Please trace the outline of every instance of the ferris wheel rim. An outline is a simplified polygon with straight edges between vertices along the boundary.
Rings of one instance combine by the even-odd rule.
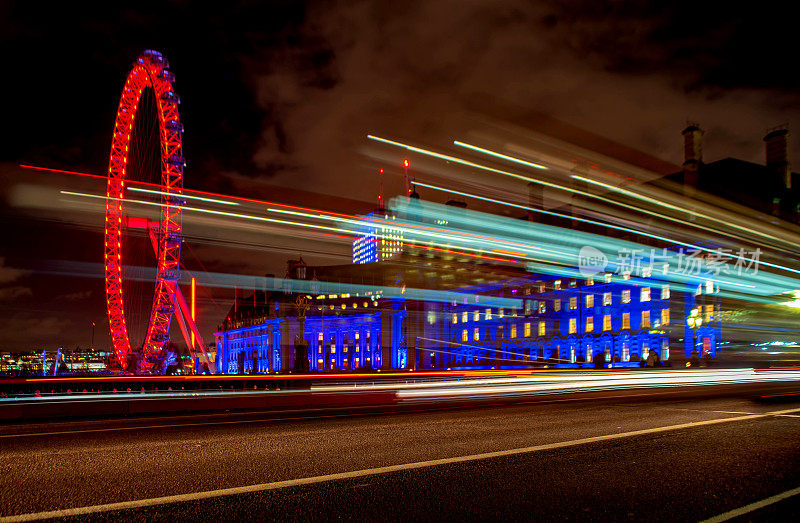
[[[158,233],[154,237],[157,265],[154,297],[144,341],[142,345],[142,365],[146,371],[153,356],[158,356],[169,338],[169,328],[174,310],[180,267],[180,257],[183,180],[182,131],[178,110],[179,99],[174,91],[174,76],[168,69],[169,65],[160,53],[148,50],[139,55],[127,76],[116,115],[108,172],[104,232],[104,266],[107,307],[113,350],[121,366],[125,368],[128,358],[133,352],[125,316],[123,285],[122,230],[126,224],[125,207],[126,170],[133,126],[143,90],[149,87],[154,91],[158,115],[161,171],[161,218],[158,222]]]

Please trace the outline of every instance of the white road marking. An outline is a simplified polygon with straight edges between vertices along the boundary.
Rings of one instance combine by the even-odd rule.
[[[789,413],[800,412],[800,408],[727,418],[714,419],[591,437],[520,448],[417,462],[302,478],[236,487],[121,502],[0,517],[0,523],[31,521],[52,518],[63,518],[114,511],[142,508],[177,503],[202,500],[226,496],[274,490],[285,488],[375,475],[442,465],[454,464],[562,448],[612,440],[702,426],[764,418]]]
[[[718,515],[703,521],[702,523],[720,523],[760,509],[776,503],[793,496],[800,494],[800,487],[798,487],[770,497]]]

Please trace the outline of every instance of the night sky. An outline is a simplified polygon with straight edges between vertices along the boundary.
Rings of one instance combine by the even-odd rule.
[[[2,92],[4,133],[0,148],[3,237],[0,259],[0,351],[89,344],[90,321],[105,322],[103,280],[48,276],[37,273],[37,261],[52,260],[98,262],[102,255],[102,224],[72,223],[17,208],[7,196],[14,183],[41,178],[18,168],[19,163],[104,174],[120,90],[133,59],[145,48],[161,50],[173,66],[185,130],[186,187],[302,203],[301,190],[332,196],[327,209],[363,212],[372,206],[377,188],[374,173],[383,162],[396,160],[365,141],[368,132],[444,149],[450,141],[474,130],[475,113],[495,123],[516,112],[515,125],[526,126],[525,114],[545,115],[677,166],[682,162],[680,131],[691,120],[706,129],[705,160],[732,156],[763,164],[763,136],[767,128],[798,121],[798,77],[792,59],[797,50],[794,22],[784,8],[764,2],[743,11],[731,3],[671,2],[666,6],[637,2],[375,1],[353,2],[177,2],[84,8],[80,3],[1,2],[0,39],[4,50]],[[216,272],[275,273],[290,253],[274,250],[231,256],[231,252],[201,244],[194,262]],[[232,298],[214,290],[201,301],[201,329],[210,334]],[[387,196],[400,191],[400,178],[387,178]],[[308,255],[313,263],[345,263],[340,260]],[[791,156],[798,159],[798,141],[791,139]],[[98,328],[97,345],[108,341]],[[490,108],[498,105],[506,108],[502,116]]]

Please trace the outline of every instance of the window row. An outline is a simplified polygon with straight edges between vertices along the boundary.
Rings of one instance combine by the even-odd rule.
[[[539,313],[547,313],[547,302],[543,300],[525,300],[524,309],[525,314],[531,314],[534,310]],[[651,287],[644,287],[640,289],[640,302],[649,302],[651,299]],[[601,298],[603,307],[612,305],[612,292],[607,292],[597,296]],[[631,289],[621,290],[620,301],[623,305],[631,302]],[[584,304],[585,308],[593,308],[595,305],[595,294],[588,294],[584,296]],[[578,297],[574,296],[567,299],[565,304],[569,310],[577,310],[578,306]],[[660,299],[669,299],[670,295],[669,285],[666,285],[661,288]],[[552,303],[553,311],[558,312],[562,310],[562,299],[555,299]],[[493,318],[493,312],[491,308],[486,308],[483,314],[483,319],[490,320]],[[472,313],[472,321],[481,321],[481,312],[475,309]],[[461,314],[461,322],[465,323],[469,321],[469,312],[464,310]],[[458,313],[452,313],[452,323],[456,325],[459,321],[459,317]],[[504,318],[504,309],[500,308],[497,312],[497,317]]]
[[[669,309],[661,309],[660,317],[654,324],[651,319],[651,310],[646,310],[641,312],[639,328],[659,327],[669,325],[670,321]],[[512,323],[509,328],[509,334],[507,339],[504,335],[504,326],[497,326],[497,340],[518,338],[518,328],[516,323]],[[595,316],[586,316],[583,333],[595,332]],[[631,325],[630,312],[624,312],[621,316],[621,330],[630,329]],[[612,331],[612,317],[608,314],[602,316],[602,331]],[[570,335],[577,333],[578,323],[578,318],[569,318],[567,331]],[[545,336],[547,332],[546,321],[541,321],[536,324],[537,330],[537,336]],[[529,338],[532,334],[532,323],[526,321],[523,325],[522,337]],[[480,341],[482,328],[476,327],[471,330],[472,341]],[[461,329],[461,342],[470,342],[470,329]],[[554,331],[560,331],[560,323],[556,320],[552,325]]]

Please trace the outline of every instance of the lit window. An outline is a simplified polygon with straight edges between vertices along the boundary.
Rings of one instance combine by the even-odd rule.
[[[622,329],[630,329],[630,313],[625,311],[622,315]]]
[[[622,273],[622,275],[624,280],[629,280],[631,275],[631,273],[630,271],[626,271]]]
[[[648,310],[644,310],[646,311],[642,311],[641,318],[641,328],[650,327],[650,311]]]
[[[465,311],[463,312],[462,313],[462,320],[461,318],[462,323],[466,323],[468,320],[468,313],[469,312]]]
[[[544,336],[546,331],[546,326],[544,321],[538,323],[538,336]]]
[[[668,325],[670,322],[670,312],[668,308],[661,310],[661,325]]]
[[[452,316],[452,322],[453,324],[457,324],[458,322],[458,315],[457,313],[453,313]]]
[[[641,302],[645,302],[650,301],[650,291],[651,291],[650,287],[642,287],[640,293],[640,300]]]
[[[480,329],[476,327],[477,328],[474,328],[473,336],[473,340],[475,341],[479,341],[479,335]]]
[[[612,303],[612,294],[611,292],[607,292],[603,294],[603,304],[604,306],[611,305]]]
[[[670,292],[669,285],[664,285],[661,290],[661,300],[670,298]]]
[[[577,309],[577,297],[571,297],[569,300],[569,308],[570,310],[574,310]]]
[[[546,311],[546,304],[543,300],[539,302],[538,307],[538,312],[541,313],[545,313]]]
[[[631,299],[630,294],[630,290],[623,290],[621,294],[621,303],[630,303]]]
[[[594,285],[594,279],[590,277],[586,279],[586,285]]]
[[[705,321],[708,322],[712,320],[714,311],[714,305],[712,304],[709,304],[705,305]]]
[[[515,338],[517,337],[517,325],[512,323],[510,327],[510,338],[514,339]]]
[[[609,315],[604,315],[603,318],[603,331],[611,331],[612,327],[611,326],[611,316]]]
[[[714,283],[712,280],[708,280],[706,283],[706,293],[709,294],[714,292]]]
[[[527,315],[531,313],[531,306],[532,308],[531,300],[525,300],[524,305],[525,303],[524,308],[525,314]]]
[[[568,333],[572,334],[576,332],[577,328],[577,322],[576,318],[570,318],[569,320]]]
[[[434,325],[436,321],[436,312],[431,310],[429,311],[428,312],[428,322],[430,325]]]
[[[504,334],[503,331],[503,327],[502,325],[497,327],[497,339],[500,340],[505,339],[503,338]]]
[[[586,320],[585,332],[593,332],[593,318],[592,316],[588,316],[587,315]]]
[[[463,329],[462,332],[462,342],[467,342],[468,340],[468,333],[466,329]]]
[[[642,269],[642,276],[643,278],[647,278],[651,276],[652,272],[652,269],[649,267],[645,267],[643,268]]]
[[[561,280],[555,280],[554,283],[554,289],[557,290],[561,289]]]
[[[610,273],[605,273],[604,276],[604,282],[606,283],[610,283],[612,280],[612,274]]]
[[[559,299],[555,300],[554,301],[554,311],[558,312],[559,311],[561,310],[561,300]]]
[[[487,320],[491,320],[492,318],[492,313],[491,308],[487,308],[486,310],[485,308],[485,319]]]
[[[526,337],[527,338],[531,336],[531,326],[530,322],[528,322],[524,324],[524,337]]]
[[[541,293],[545,292],[545,286],[544,282],[539,282],[537,283],[538,287],[538,292]]]
[[[590,308],[594,306],[594,295],[592,294],[588,294],[585,298],[585,307]]]
[[[476,310],[476,311],[473,312],[473,321],[478,321],[480,318],[480,312]]]
[[[505,309],[502,308],[498,309],[498,316],[499,318],[503,318],[505,314],[504,310]]]
[[[570,279],[569,282],[569,287],[575,287],[576,285],[576,280],[574,279]]]

